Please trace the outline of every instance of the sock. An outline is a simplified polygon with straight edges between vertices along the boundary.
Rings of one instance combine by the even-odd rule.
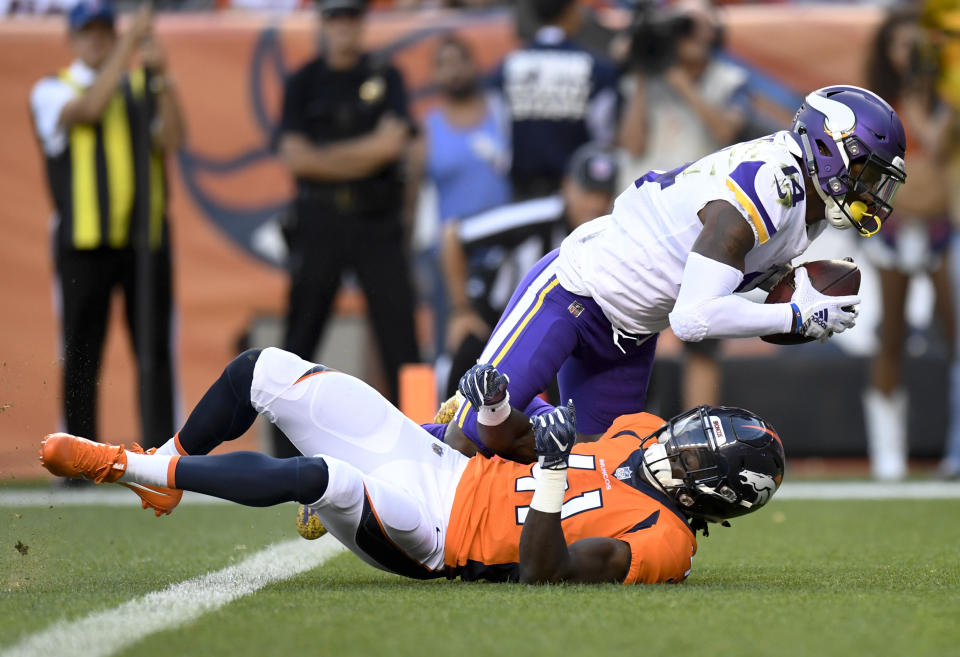
[[[247,350],[230,362],[216,382],[211,386],[191,413],[183,427],[174,439],[179,443],[174,445],[179,454],[206,455],[222,442],[235,439],[247,431],[253,423],[257,415],[251,403],[250,394],[255,364],[260,354],[261,349]]]
[[[157,454],[142,454],[126,451],[127,463],[127,468],[118,481],[166,487],[168,486],[168,471],[174,456]]]
[[[304,504],[314,503],[322,497],[329,481],[328,466],[322,457],[299,457],[280,459],[256,452],[234,452],[229,454],[208,456],[181,456],[175,461],[172,485],[178,488],[202,493],[250,506],[269,506],[285,502],[295,501]]]
[[[156,450],[155,454],[158,455],[173,456],[182,455],[186,455],[186,451],[179,446],[179,433],[167,441]]]

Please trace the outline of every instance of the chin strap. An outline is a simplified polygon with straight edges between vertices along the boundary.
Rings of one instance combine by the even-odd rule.
[[[689,526],[696,536],[696,532],[700,531],[705,538],[709,536],[709,522],[702,518],[695,518],[691,517],[689,520]],[[724,520],[719,524],[723,527],[731,527],[729,521]]]

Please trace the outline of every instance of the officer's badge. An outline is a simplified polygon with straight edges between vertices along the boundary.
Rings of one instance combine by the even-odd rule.
[[[383,76],[374,76],[363,82],[359,88],[359,96],[362,101],[368,104],[372,104],[379,101],[384,95],[386,90],[386,84]]]
[[[583,311],[585,307],[580,303],[574,300],[568,307],[568,311],[575,317],[579,317]]]

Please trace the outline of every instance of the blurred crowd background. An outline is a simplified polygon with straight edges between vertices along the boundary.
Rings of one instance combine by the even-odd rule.
[[[110,442],[162,443],[234,353],[249,346],[281,346],[366,379],[420,420],[454,391],[457,378],[475,359],[514,287],[527,269],[577,225],[608,212],[618,192],[651,169],[668,170],[729,144],[786,128],[806,92],[825,84],[854,83],[873,89],[897,108],[908,132],[907,182],[895,202],[895,218],[870,240],[829,230],[806,254],[807,259],[855,257],[863,272],[863,310],[857,327],[824,345],[777,347],[755,339],[691,344],[662,338],[648,409],[665,417],[698,403],[742,405],[770,419],[784,436],[788,455],[821,459],[826,473],[838,459],[859,459],[853,470],[885,480],[914,476],[960,477],[960,368],[955,355],[960,283],[958,104],[960,100],[960,2],[768,2],[524,0],[508,3],[473,0],[168,0],[154,3],[59,0],[0,0],[0,122],[5,145],[0,160],[3,308],[0,384],[0,480],[40,476],[33,454],[37,438],[59,427]],[[64,153],[75,153],[81,137],[58,129],[47,107],[64,108],[83,49],[102,36],[101,78],[112,60],[117,75],[99,110],[111,112],[110,94],[127,88],[131,125],[151,125],[153,143],[142,162],[162,162],[163,178],[140,174],[116,183],[109,154],[90,156],[99,195],[124,235],[94,248],[128,254],[114,278],[92,281],[104,298],[98,319],[70,310],[71,284],[109,265],[77,262],[49,219],[56,206],[79,222],[76,159],[59,180]],[[152,207],[164,236],[137,242],[137,207]],[[262,431],[246,438],[280,455],[288,449],[282,436]],[[116,216],[115,185],[129,186],[129,218]],[[312,147],[338,138],[351,139],[350,148],[330,155]],[[543,53],[577,53],[577,65],[559,67]],[[153,281],[149,295],[130,292],[142,275]],[[137,89],[146,89],[146,115],[136,119]],[[70,363],[82,336],[86,362]],[[112,293],[128,313],[108,313]],[[138,405],[138,396],[164,403]]]

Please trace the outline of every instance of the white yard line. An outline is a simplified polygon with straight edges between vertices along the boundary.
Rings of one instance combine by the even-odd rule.
[[[777,493],[774,499],[781,500],[908,499],[960,499],[960,482],[920,481],[892,482],[854,481],[787,481]],[[95,506],[121,506],[140,507],[139,497],[121,486],[103,486],[95,488],[75,490],[51,489],[0,489],[0,507]],[[228,504],[229,502],[196,493],[185,492],[182,504]]]
[[[25,638],[18,643],[0,651],[0,657],[48,657],[52,655],[70,655],[74,657],[104,657],[114,654],[154,633],[174,628],[273,583],[287,579],[320,565],[346,549],[331,536],[327,535],[315,541],[295,540],[274,544],[235,565],[173,585],[160,591],[155,591],[112,608],[70,621],[61,621]]]
[[[0,488],[0,507],[28,507],[69,506],[119,506],[140,507],[140,498],[127,488],[115,485],[106,485],[95,487],[76,489],[8,489]],[[227,501],[197,493],[185,492],[181,504],[230,504]]]

